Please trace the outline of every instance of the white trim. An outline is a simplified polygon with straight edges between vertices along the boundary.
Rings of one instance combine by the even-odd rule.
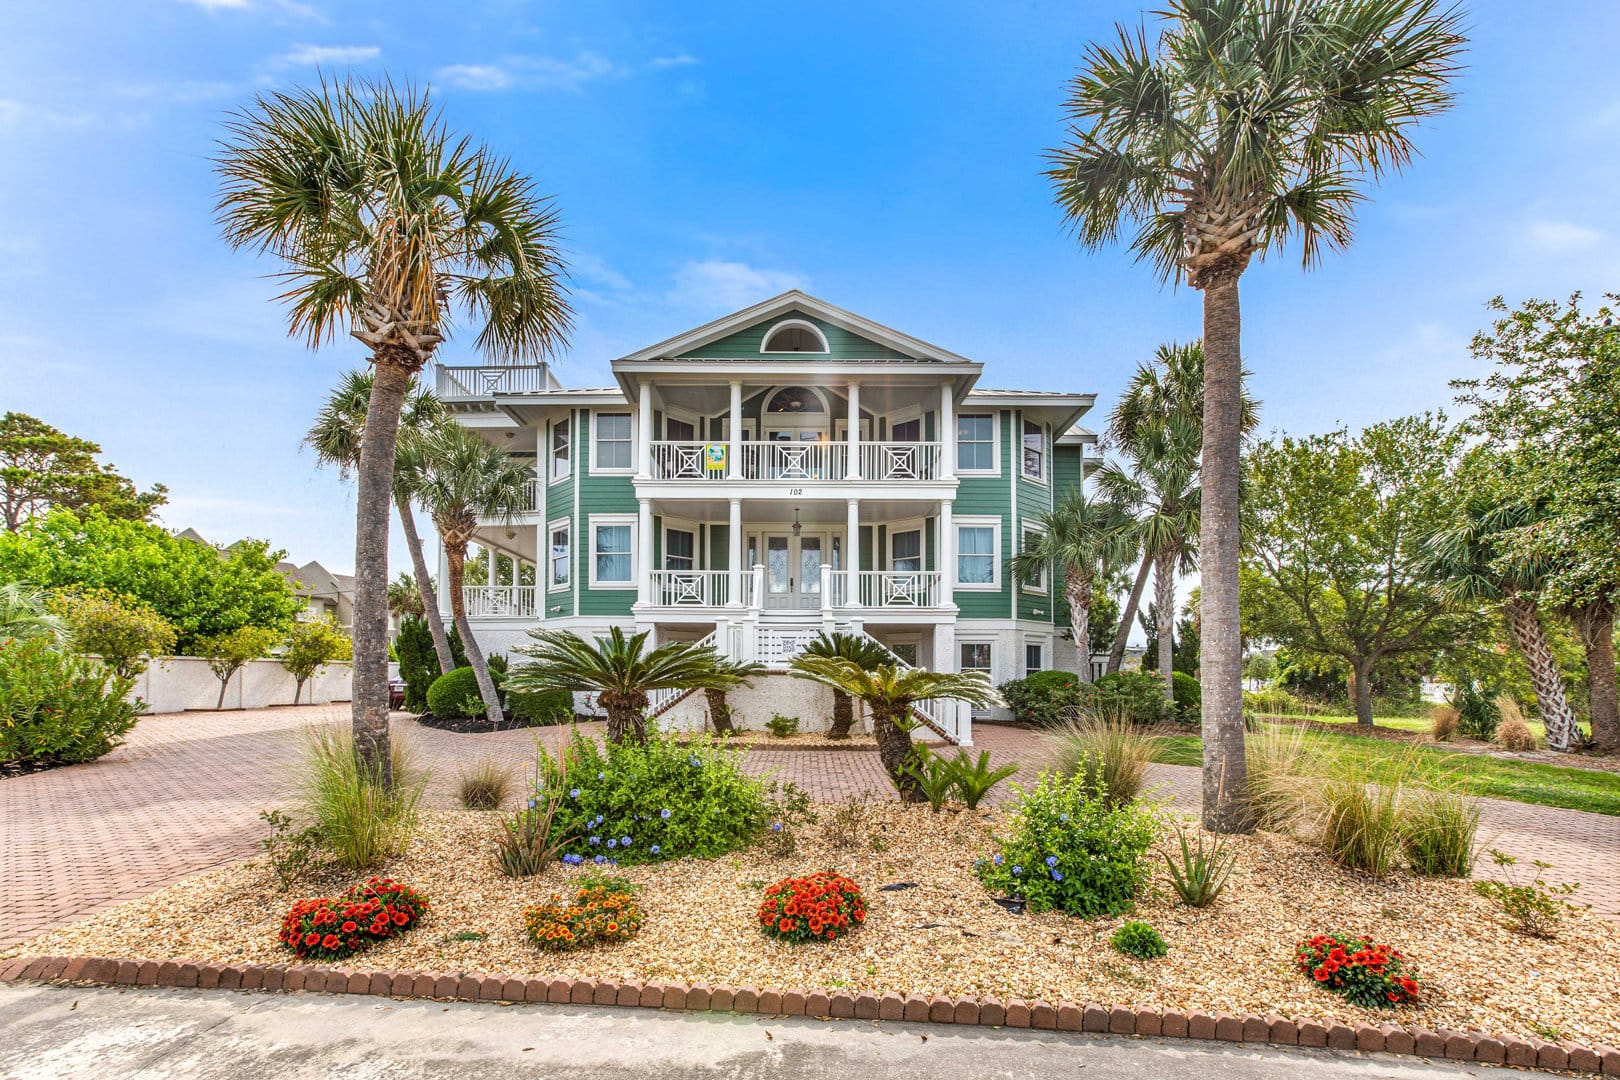
[[[705,523],[661,515],[661,549],[664,565],[654,567],[655,571],[672,569],[668,566],[669,550],[669,534],[672,530],[690,534],[693,539],[692,565],[689,570],[696,571],[705,568],[700,565],[703,548],[700,542],[701,536],[701,528]]]
[[[1028,648],[1033,645],[1040,648],[1042,667],[1033,670],[1052,670],[1051,665],[1054,659],[1052,652],[1052,639],[1050,634],[1026,633],[1022,634],[1020,643],[1024,654],[1017,658],[1023,678],[1032,673],[1028,665]]]
[[[573,582],[577,560],[573,534],[573,524],[570,518],[564,517],[549,521],[546,525],[545,566],[547,581],[546,592],[560,592],[568,589]],[[554,532],[561,530],[567,535],[567,546],[568,576],[562,583],[553,582],[552,569],[552,536]]]
[[[1016,427],[1018,459],[1018,475],[1024,480],[1043,486],[1049,485],[1053,469],[1052,452],[1053,448],[1050,427],[1037,421],[1025,421],[1022,411],[1017,412],[1018,421]],[[1042,441],[1041,460],[1041,474],[1037,477],[1026,472],[1024,461],[1024,426],[1026,422],[1035,424],[1039,428]]]
[[[1021,584],[1021,591],[1026,594],[1050,597],[1053,572],[1053,568],[1047,564],[1042,571],[1042,580],[1040,585]],[[1025,538],[1027,534],[1033,532],[1044,536],[1048,530],[1039,522],[1026,518],[1021,520],[1017,541],[1019,553],[1025,551]]]
[[[965,418],[988,416],[992,422],[990,444],[992,451],[992,466],[989,470],[964,468],[961,464],[960,442],[955,431],[951,432],[950,438],[957,443],[956,464],[956,476],[999,476],[1001,469],[999,427],[1000,409],[971,409],[964,407],[957,410],[955,419],[958,423]]]
[[[566,472],[559,474],[556,470],[556,431],[560,421],[552,420],[546,428],[546,439],[547,485],[565,480],[572,474],[576,457],[577,441],[577,410],[571,410],[560,422],[567,425],[567,455],[564,459],[568,467]]]
[[[761,337],[760,354],[776,356],[787,355],[823,355],[831,353],[830,346],[824,333],[818,326],[807,320],[796,318],[787,318],[779,321],[771,325]],[[779,331],[794,328],[809,330],[816,338],[822,347],[816,352],[809,352],[802,350],[768,350],[764,348]]]
[[[610,409],[591,410],[589,425],[589,475],[634,475],[635,471],[637,418],[633,411]],[[598,439],[599,419],[605,416],[626,416],[630,426],[628,443],[631,451],[630,455],[631,461],[627,466],[608,468],[599,466]]]
[[[587,542],[585,546],[589,563],[588,580],[592,589],[634,590],[637,586],[636,575],[639,560],[641,539],[638,534],[639,515],[635,513],[595,513],[587,515]],[[597,577],[597,565],[596,532],[598,526],[613,526],[628,525],[630,533],[630,576],[623,580],[599,581]]]
[[[953,527],[957,534],[953,564],[946,572],[950,575],[953,590],[996,592],[1001,590],[1002,537],[1003,519],[993,516],[959,516],[954,518]],[[965,528],[990,528],[993,538],[993,549],[991,554],[992,580],[988,583],[962,583],[959,579],[959,561],[962,556],[959,532]]]
[[[896,533],[917,532],[919,540],[918,558],[921,572],[926,572],[927,550],[926,519],[922,517],[891,521],[886,523],[885,546],[885,564],[881,569],[895,571],[894,540]]]

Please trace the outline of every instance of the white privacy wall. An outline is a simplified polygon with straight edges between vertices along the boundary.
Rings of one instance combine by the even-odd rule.
[[[146,701],[149,713],[179,712],[190,709],[215,709],[221,685],[204,660],[192,657],[173,657],[154,660],[143,674],[137,676],[131,696]],[[292,704],[296,680],[275,660],[262,659],[249,662],[232,677],[223,702],[224,709],[258,708]],[[323,666],[304,685],[299,704],[323,704],[351,700],[352,674],[349,663],[334,663]],[[390,676],[397,674],[397,665],[390,663]]]
[[[776,713],[800,718],[799,732],[824,733],[830,726],[833,709],[833,695],[831,689],[819,683],[782,674],[753,677],[752,685],[727,692],[734,726],[742,730],[764,730],[766,722]],[[657,719],[658,725],[665,730],[700,731],[708,724],[707,697],[699,690],[687,697]],[[856,702],[856,733],[869,732],[869,723],[860,702]]]

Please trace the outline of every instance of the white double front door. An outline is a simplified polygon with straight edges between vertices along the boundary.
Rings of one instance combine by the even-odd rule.
[[[828,547],[825,534],[804,532],[795,537],[791,532],[763,534],[766,593],[763,607],[772,610],[812,610],[821,608],[821,570]]]

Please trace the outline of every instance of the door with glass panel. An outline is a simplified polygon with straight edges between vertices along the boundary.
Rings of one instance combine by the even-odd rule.
[[[821,569],[826,548],[826,538],[821,534],[804,533],[796,537],[789,533],[768,533],[764,535],[765,595],[763,607],[774,610],[813,610],[821,608]]]

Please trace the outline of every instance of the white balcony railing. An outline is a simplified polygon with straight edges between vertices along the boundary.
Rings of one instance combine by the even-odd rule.
[[[719,607],[729,603],[729,572],[721,570],[654,570],[651,575],[650,601],[653,605],[671,607],[676,606]]]
[[[739,462],[729,461],[730,448],[726,442],[654,441],[649,445],[651,478],[662,480],[724,481],[735,467],[740,478],[752,480],[837,481],[848,479],[849,447],[845,441],[798,442],[749,440],[740,443]],[[942,451],[939,442],[865,442],[858,444],[862,479],[883,481],[938,480],[942,475]]]
[[[890,608],[898,607],[919,608],[939,607],[944,603],[943,576],[939,571],[885,571],[856,571],[858,602],[865,607]]]
[[[656,441],[651,444],[651,474],[655,479],[710,480],[724,480],[727,474],[724,450],[712,451],[715,447],[725,448],[723,443]]]
[[[547,368],[543,365],[522,365],[454,366],[438,365],[436,369],[436,391],[440,397],[492,397],[498,395],[544,391],[548,389]]]
[[[847,444],[836,442],[803,442],[753,441],[742,443],[743,475],[750,479],[791,480],[841,480],[847,477]]]
[[[938,480],[941,475],[941,444],[934,442],[862,442],[861,447],[861,478],[867,480]]]
[[[536,586],[477,586],[469,585],[463,587],[463,601],[469,618],[482,617],[521,617],[534,618],[538,614]]]

